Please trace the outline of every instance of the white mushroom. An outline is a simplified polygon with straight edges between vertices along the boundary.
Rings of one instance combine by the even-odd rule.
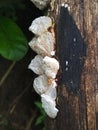
[[[31,42],[29,42],[30,47],[38,54],[43,56],[47,56],[45,55],[50,56],[51,56],[51,52],[54,50],[54,46],[55,40],[52,34],[53,33],[47,32],[45,34],[44,32],[41,36],[33,38]]]
[[[41,96],[42,106],[49,117],[54,118],[57,116],[58,110],[55,106],[56,106],[56,104],[54,100],[52,100],[50,96],[43,94]]]
[[[46,95],[50,97],[51,97],[51,99],[55,101],[55,100],[57,96],[56,87],[57,85],[55,81],[53,80],[52,80],[50,85],[46,91],[45,94]]]
[[[53,58],[46,56],[43,60],[43,66],[42,67],[46,75],[51,78],[56,78],[56,75],[58,71],[59,67],[59,62],[54,58]]]
[[[44,16],[40,16],[42,17],[37,18],[34,20],[29,28],[29,30],[35,34],[35,36],[29,43],[29,45],[31,48],[33,50],[38,54],[31,62],[28,67],[30,69],[35,73],[39,75],[38,77],[34,79],[33,86],[36,92],[41,96],[42,106],[49,117],[54,118],[57,116],[58,110],[56,107],[56,103],[55,100],[57,96],[56,87],[57,85],[55,81],[56,76],[59,69],[59,62],[54,58],[50,58],[55,55],[54,47],[55,41],[55,36],[53,28],[51,28],[50,32],[49,33],[49,28],[52,27],[52,23],[52,21],[50,17]],[[31,0],[39,9],[43,9],[48,4],[50,0]]]
[[[40,95],[46,92],[49,86],[48,83],[48,79],[46,75],[42,75],[38,76],[38,77],[34,79],[33,86],[36,92]]]
[[[50,0],[31,0],[34,4],[35,6],[41,10],[42,10],[49,4]]]
[[[41,34],[45,32],[49,29],[48,28],[52,26],[52,21],[50,17],[44,16],[40,16],[42,17],[39,17],[34,20],[29,28],[29,30],[35,34],[36,35],[43,35]]]
[[[31,62],[28,67],[30,69],[35,73],[39,75],[43,74],[44,72],[42,68],[42,63],[43,57],[39,55],[38,55],[36,56],[35,57],[35,58],[31,60]]]

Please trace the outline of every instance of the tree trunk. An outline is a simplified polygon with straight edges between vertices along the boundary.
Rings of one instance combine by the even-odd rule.
[[[98,56],[97,58],[98,50],[98,31],[98,5],[97,0],[55,0],[54,8],[55,9],[51,11],[51,16],[53,16],[55,20],[56,26],[56,37],[57,45],[56,43],[57,52],[57,56],[60,62],[61,67],[60,69],[58,81],[58,91],[57,106],[59,110],[59,112],[55,120],[48,118],[47,119],[47,130],[98,130],[98,126],[96,125],[98,121],[97,117],[98,109],[98,82],[97,84],[98,76],[97,74],[98,70]],[[72,32],[80,34],[82,38],[79,38],[79,45],[77,44],[76,48],[69,46],[69,42],[67,37],[71,37],[72,36],[68,36],[72,33],[67,34],[72,31]],[[60,26],[62,26],[62,21],[65,17],[63,13],[61,13],[61,4],[65,2],[70,6],[70,11],[68,15],[70,15],[69,22],[66,15],[66,19],[65,25],[63,25],[64,29]],[[75,63],[73,65],[74,59],[74,58],[72,58],[71,63],[64,63],[65,61],[64,60],[71,58],[71,55],[75,53]],[[67,26],[66,24],[70,22],[70,24],[73,19],[73,25],[76,27],[72,28]],[[74,82],[71,86],[70,84],[71,80]],[[67,70],[68,68],[65,67],[69,64],[69,70]],[[62,39],[65,35],[66,39]],[[65,32],[61,31],[64,30]],[[85,49],[82,48],[84,47]],[[66,71],[64,72],[61,71]]]

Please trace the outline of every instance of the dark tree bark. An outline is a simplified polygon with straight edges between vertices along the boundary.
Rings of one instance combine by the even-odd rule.
[[[57,52],[57,56],[60,62],[61,68],[59,73],[58,92],[57,104],[59,111],[57,118],[53,120],[49,118],[47,118],[47,130],[97,130],[98,126],[96,125],[98,121],[97,117],[98,109],[98,82],[97,84],[98,76],[98,56],[97,58],[98,52],[98,22],[98,5],[97,0],[55,0],[55,3],[54,10],[51,11],[51,16],[55,17],[56,27],[56,39],[57,45],[56,43]],[[62,69],[63,71],[67,68],[66,67],[64,63],[62,63],[65,57],[65,61],[68,55],[69,57],[68,56],[69,59],[71,54],[67,55],[68,50],[66,48],[68,45],[65,37],[65,41],[61,39],[60,39],[63,34],[63,32],[61,32],[60,27],[61,25],[59,24],[61,19],[60,13],[61,4],[65,2],[66,3],[70,6],[70,10],[69,14],[75,22],[76,26],[79,30],[78,30],[81,35],[83,42],[78,45],[80,46],[76,46],[75,51],[77,50],[77,53],[74,54],[78,54],[81,50],[81,45],[82,43],[85,49],[86,50],[82,50],[84,55],[78,55],[78,62],[74,64],[73,63],[73,59],[69,67],[72,65],[72,69],[74,69],[74,71],[69,71],[68,76],[65,71],[63,74]],[[70,77],[73,79],[75,76],[75,80],[73,80],[73,84],[70,88]],[[81,65],[79,60],[80,56],[81,56],[82,60],[82,65]],[[65,25],[64,26],[65,30],[69,31],[68,30],[67,26]],[[63,59],[61,55],[61,54],[62,52],[62,55],[66,55]],[[73,77],[71,77],[72,72],[74,72]],[[76,87],[75,85],[75,81],[77,80],[76,84],[78,85]],[[60,49],[65,49],[66,53],[62,50]],[[80,72],[82,74],[77,74]],[[67,23],[67,21],[66,20],[65,24]],[[62,19],[64,19],[63,15]],[[77,69],[77,65],[78,63],[78,67]],[[72,49],[74,49],[73,46]],[[70,51],[73,52],[73,50]],[[71,47],[71,43],[70,46]]]

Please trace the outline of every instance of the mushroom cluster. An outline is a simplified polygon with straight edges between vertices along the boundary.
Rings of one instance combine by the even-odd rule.
[[[33,85],[34,89],[41,97],[42,106],[49,117],[54,118],[57,116],[58,110],[56,107],[56,101],[57,94],[56,90],[57,84],[55,80],[56,78],[57,73],[59,69],[59,63],[54,57],[53,59],[53,55],[55,55],[54,47],[55,45],[55,37],[54,32],[52,26],[52,21],[50,17],[44,16],[40,16],[42,17],[37,18],[34,20],[29,28],[29,30],[35,34],[35,36],[29,43],[29,45],[33,51],[35,51],[37,54],[34,59],[31,60],[31,62],[28,67],[30,69],[39,76],[38,77],[34,79]]]

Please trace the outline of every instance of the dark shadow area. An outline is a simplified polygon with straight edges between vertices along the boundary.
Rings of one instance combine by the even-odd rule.
[[[84,59],[85,61],[86,53],[86,44],[84,43],[84,39],[83,39],[79,30],[73,18],[70,14],[67,8],[63,7],[61,7],[60,16],[58,26],[57,44],[57,51],[58,57],[60,61],[61,68],[60,73],[61,71],[60,80],[60,84],[65,84],[65,87],[66,85],[68,91],[71,91],[75,93],[75,94],[79,93],[80,85],[79,87],[81,80],[81,75],[83,71]]]
[[[4,82],[0,87],[0,130],[42,130],[40,129],[44,127],[42,125],[36,126],[35,127],[35,122],[40,113],[37,109],[34,103],[36,101],[40,101],[40,97],[33,91],[33,81],[36,76],[32,71],[28,69],[28,66],[31,60],[36,54],[30,49],[29,50],[25,57],[21,60],[15,63],[14,67],[13,68],[8,76]],[[29,41],[33,38],[33,34],[28,30],[28,28],[31,24],[31,23],[35,18],[40,16],[43,15],[43,12],[37,9],[30,1],[26,0],[22,1],[24,2],[25,8],[21,10],[22,9],[20,9],[16,11],[17,23],[18,24]],[[12,63],[12,61],[7,60],[3,58],[0,55],[0,79],[2,78],[11,65]]]

